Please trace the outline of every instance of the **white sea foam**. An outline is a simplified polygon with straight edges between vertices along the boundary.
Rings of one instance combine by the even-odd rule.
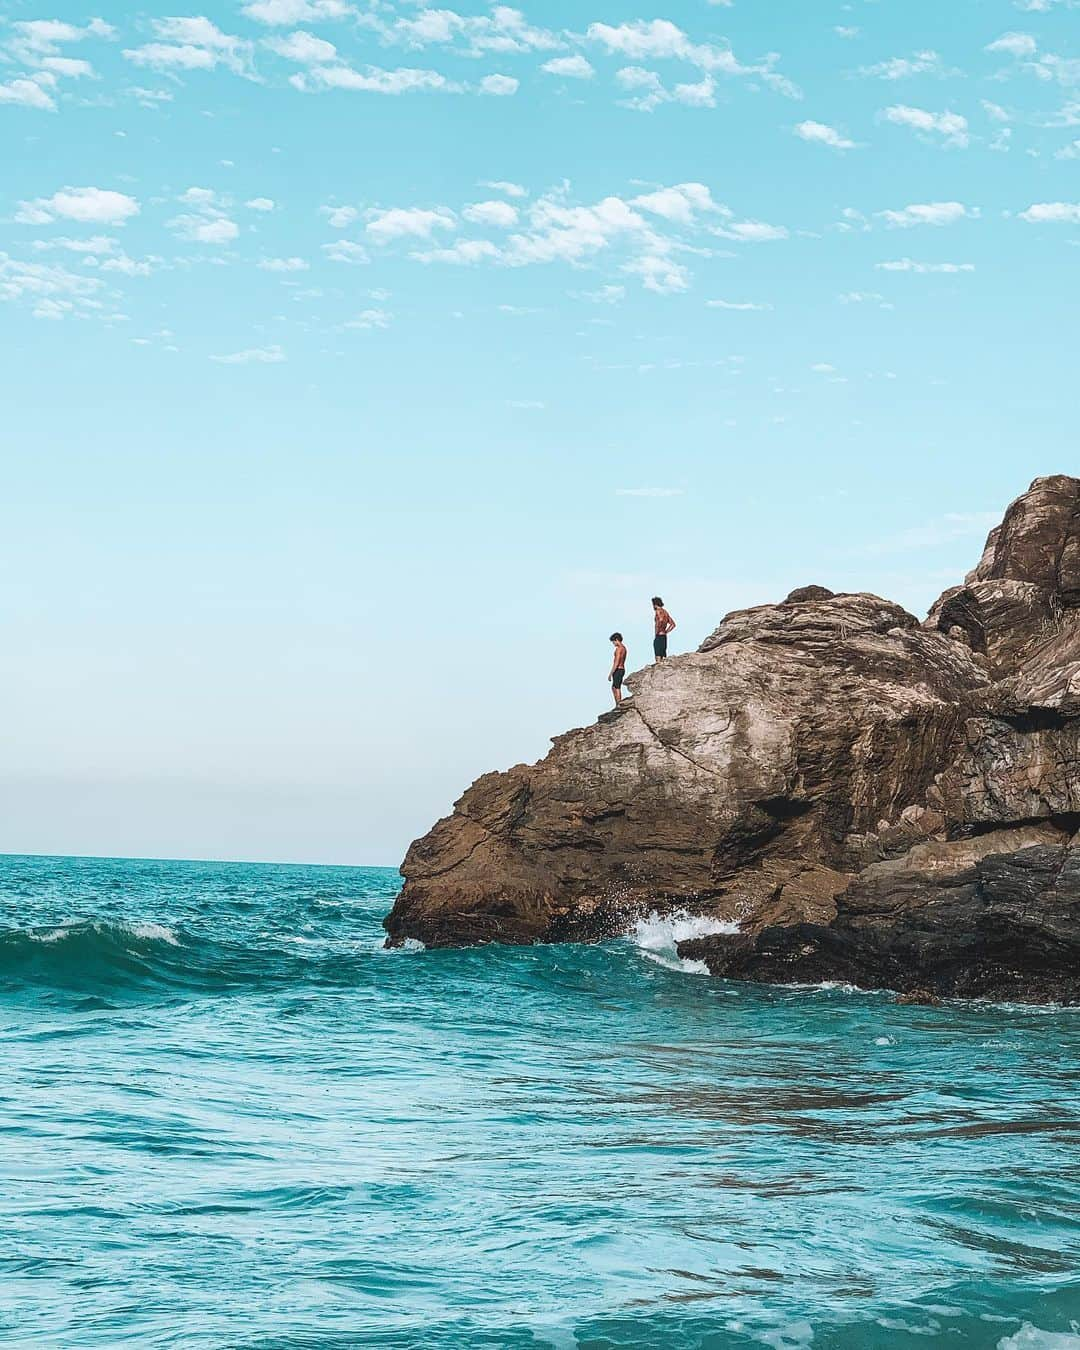
[[[133,935],[143,939],[164,941],[170,945],[179,946],[181,942],[173,929],[163,924],[152,922],[145,922],[131,925],[120,925]]]
[[[151,941],[162,941],[174,946],[182,945],[175,931],[166,925],[154,922],[126,923],[87,922],[80,920],[69,920],[43,933],[28,933],[29,938],[33,941],[45,944],[61,942],[78,931],[87,929],[99,933],[114,931],[128,936]]]
[[[1041,1330],[1029,1323],[1024,1323],[1019,1331],[1013,1335],[1002,1338],[998,1343],[997,1350],[1080,1350],[1080,1330],[1077,1323],[1073,1323],[1074,1331],[1057,1333]]]
[[[693,915],[684,909],[662,915],[656,911],[637,921],[630,938],[646,958],[666,968],[692,974],[709,974],[708,968],[703,961],[680,958],[677,953],[677,944],[688,939],[716,934],[733,934],[739,931],[738,924],[700,915]]]
[[[27,935],[31,941],[47,944],[59,942],[68,936],[75,925],[75,921],[69,921],[44,933],[31,933]]]

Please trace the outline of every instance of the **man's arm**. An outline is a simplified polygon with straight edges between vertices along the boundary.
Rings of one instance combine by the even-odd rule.
[[[664,635],[668,634],[674,631],[677,625],[671,615],[665,609],[663,619],[663,631]]]

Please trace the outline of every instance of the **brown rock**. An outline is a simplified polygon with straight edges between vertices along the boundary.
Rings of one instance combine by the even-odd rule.
[[[591,939],[621,931],[643,910],[679,906],[739,922],[741,931],[683,945],[717,973],[759,979],[842,978],[940,994],[999,990],[1011,996],[1073,996],[1068,960],[1080,965],[1080,875],[1066,837],[1080,826],[1080,479],[1041,478],[1010,508],[966,584],[946,592],[923,625],[897,605],[869,594],[836,595],[821,586],[799,588],[783,602],[730,613],[698,649],[630,676],[634,696],[618,714],[556,738],[545,760],[481,778],[405,858],[405,887],[385,923],[392,943],[414,936],[432,945]],[[1005,961],[996,924],[1008,937],[1011,964]]]

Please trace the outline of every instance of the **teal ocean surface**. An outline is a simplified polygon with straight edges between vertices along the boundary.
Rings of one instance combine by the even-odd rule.
[[[750,1347],[893,1350],[936,1343],[1007,1350],[1074,1350],[1080,1346],[1080,1012],[1007,1006],[897,1007],[886,994],[750,987],[709,980],[676,960],[669,921],[599,946],[385,952],[379,926],[399,884],[392,870],[9,857],[0,859],[0,1038],[0,1341],[4,1346],[248,1348],[327,1347]]]

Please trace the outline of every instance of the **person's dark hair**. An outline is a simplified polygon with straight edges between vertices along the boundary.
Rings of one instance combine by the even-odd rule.
[[[651,602],[655,606],[663,607],[663,600],[658,596],[653,596]]]
[[[609,640],[613,642],[622,642],[623,638],[621,632],[615,632],[610,635]]]

